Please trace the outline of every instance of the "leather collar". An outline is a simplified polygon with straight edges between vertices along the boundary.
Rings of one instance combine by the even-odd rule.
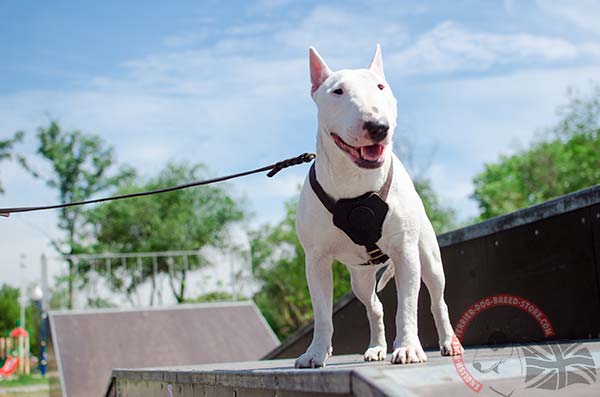
[[[309,179],[311,186],[313,190],[316,194],[323,205],[333,214],[335,208],[336,202],[323,188],[318,181],[316,175],[315,162],[311,166],[309,173]],[[387,177],[384,183],[380,189],[377,193],[385,202],[387,199],[393,178],[393,159],[390,165]]]

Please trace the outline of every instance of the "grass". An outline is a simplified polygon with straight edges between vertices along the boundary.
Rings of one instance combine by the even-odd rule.
[[[21,375],[15,378],[5,379],[0,379],[0,389],[5,388],[18,387],[34,385],[43,384],[47,384],[49,379],[44,378],[39,375]]]

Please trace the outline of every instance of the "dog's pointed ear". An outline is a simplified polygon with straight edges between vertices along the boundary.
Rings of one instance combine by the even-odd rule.
[[[312,83],[311,91],[311,95],[315,93],[318,89],[329,76],[331,73],[331,71],[314,47],[309,47],[309,61],[310,67],[311,85]]]
[[[380,44],[377,44],[375,54],[369,66],[369,70],[377,74],[381,77],[385,79],[381,49]]]

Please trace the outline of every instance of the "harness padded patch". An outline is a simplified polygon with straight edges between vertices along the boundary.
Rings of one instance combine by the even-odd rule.
[[[387,197],[393,176],[393,164],[391,162],[387,178],[379,192],[368,192],[356,198],[335,200],[326,193],[316,178],[315,164],[313,164],[309,172],[309,180],[313,190],[321,202],[333,215],[333,224],[343,231],[355,244],[364,246],[371,259],[365,265],[380,264],[385,262],[390,258],[382,252],[376,244],[381,237],[383,224],[389,208],[385,200]]]
[[[359,197],[348,199],[340,199],[335,204],[333,214],[333,224],[346,233],[355,244],[366,246],[374,244],[381,238],[383,222],[390,206],[375,192],[369,192]]]

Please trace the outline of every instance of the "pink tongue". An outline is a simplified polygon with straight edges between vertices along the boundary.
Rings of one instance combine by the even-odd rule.
[[[384,148],[382,145],[372,145],[370,146],[364,146],[360,148],[361,150],[361,156],[365,159],[371,161],[376,161],[382,156]]]

